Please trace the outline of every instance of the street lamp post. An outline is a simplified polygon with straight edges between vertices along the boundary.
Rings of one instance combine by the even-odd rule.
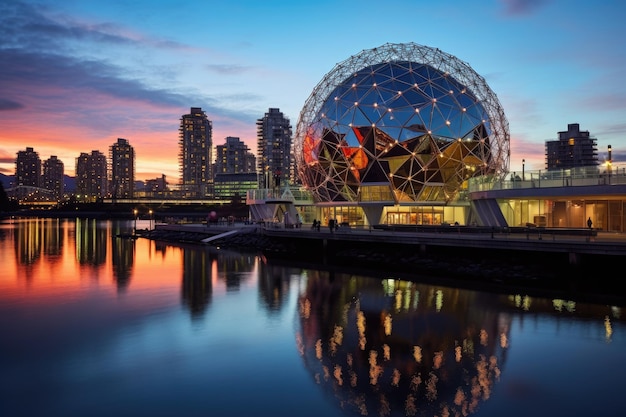
[[[525,181],[525,159],[522,159],[522,181]]]
[[[608,148],[608,154],[607,167],[609,182],[609,184],[611,180],[612,168],[612,147],[609,143]]]
[[[134,230],[133,228],[134,234],[136,234],[137,228],[137,218],[138,210],[136,209],[133,210],[134,218]]]
[[[151,208],[149,211],[150,220],[149,221],[149,229],[152,230],[153,226],[153,212]]]

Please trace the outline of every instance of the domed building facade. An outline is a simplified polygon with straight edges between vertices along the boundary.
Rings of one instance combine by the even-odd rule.
[[[437,224],[454,220],[467,220],[462,204],[455,203],[468,179],[478,175],[504,176],[508,171],[510,137],[506,117],[498,100],[483,78],[466,63],[438,49],[412,43],[390,44],[361,52],[336,65],[315,87],[302,109],[294,138],[294,150],[297,172],[303,185],[323,212],[321,217],[351,224]]]

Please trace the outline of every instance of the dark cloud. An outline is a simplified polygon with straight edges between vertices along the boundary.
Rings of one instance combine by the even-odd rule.
[[[7,110],[16,110],[24,108],[24,106],[20,103],[16,101],[7,99],[0,97],[0,111]]]
[[[622,138],[626,138],[626,123],[617,123],[611,124],[603,125],[601,130],[594,133],[593,136],[600,138],[604,136],[614,136],[618,135],[622,137]]]
[[[124,78],[124,74],[122,69],[102,61],[88,60],[83,60],[69,56],[63,56],[52,53],[32,53],[28,51],[0,49],[0,61],[7,64],[0,66],[0,90],[4,95],[24,91],[33,90],[38,86],[42,94],[46,94],[45,86],[64,91],[77,93],[90,91],[102,93],[120,99],[127,99],[138,100],[160,105],[180,105],[185,103],[186,99],[177,94],[163,90],[149,88],[138,81]],[[2,102],[19,104],[19,97],[2,97]]]
[[[626,162],[626,150],[614,150],[613,148],[612,153],[612,162],[615,163],[621,163]]]
[[[75,123],[85,122],[91,129],[99,129],[106,132],[123,122],[120,118],[121,106],[126,106],[128,119],[134,117],[130,109],[134,107],[138,113],[142,111],[141,104],[155,107],[187,109],[192,106],[201,107],[209,114],[223,118],[243,121],[254,125],[257,114],[252,112],[248,113],[241,110],[229,110],[217,104],[217,100],[191,92],[183,95],[173,91],[152,88],[137,80],[125,79],[122,69],[104,62],[81,60],[72,57],[49,54],[32,54],[27,52],[0,50],[0,61],[12,64],[0,67],[0,111],[27,107],[21,103],[26,100],[31,104],[51,113],[58,112],[64,113],[73,112],[82,116]],[[109,97],[116,108],[106,112],[100,111],[102,105],[111,107],[111,103],[98,103],[95,97],[100,99],[104,96]],[[230,101],[235,100],[253,101],[256,97],[242,94],[220,98]]]
[[[108,37],[111,42],[114,38],[96,30],[73,25],[66,21],[62,22],[53,20],[45,15],[46,8],[40,8],[18,1],[0,3],[0,36],[3,40],[2,49],[10,49],[14,48],[27,49],[33,52],[55,50],[59,53],[66,48],[65,44],[68,40],[77,39],[86,40],[93,38],[103,40]]]
[[[0,3],[0,37],[3,41],[2,48],[27,48],[32,51],[48,51],[52,48],[56,48],[59,53],[63,50],[71,50],[70,42],[91,43],[89,42],[113,45],[122,45],[139,46],[147,44],[164,49],[190,49],[186,46],[170,40],[146,38],[135,38],[123,35],[125,29],[114,23],[84,24],[76,21],[66,16],[52,16],[52,12],[44,6],[39,7],[19,1]]]
[[[104,23],[90,26],[78,24],[57,16],[53,19],[45,8],[39,9],[18,1],[0,3],[0,63],[0,110],[12,110],[27,107],[28,103],[39,102],[48,111],[74,111],[80,103],[85,106],[79,109],[86,114],[99,108],[98,103],[90,103],[89,97],[108,97],[119,102],[127,102],[129,107],[141,103],[152,106],[186,108],[192,103],[202,107],[205,111],[228,118],[255,122],[254,116],[239,112],[224,110],[224,106],[218,106],[218,99],[204,96],[198,91],[186,91],[182,94],[171,90],[154,88],[137,79],[133,79],[128,70],[118,65],[116,61],[107,61],[78,53],[77,49],[91,48],[95,50],[101,45],[132,44],[140,50],[146,50],[145,39],[137,40],[115,34],[121,31],[114,25]],[[213,65],[210,70],[222,73],[241,73],[248,70],[243,66]],[[106,115],[98,114],[95,110],[90,117],[89,124],[104,126],[110,123]],[[186,48],[179,43],[159,40],[147,41],[151,47]],[[151,69],[145,67],[138,74],[145,76]],[[159,77],[167,70],[159,68]],[[64,109],[58,109],[59,103],[63,103]]]
[[[0,85],[0,110],[12,109],[24,105],[19,95],[26,91],[34,91],[38,88],[43,94],[47,94],[46,87],[53,88],[58,91],[66,91],[76,93],[89,91],[102,93],[121,100],[129,99],[164,105],[183,105],[187,99],[169,91],[150,88],[135,80],[129,79],[122,68],[101,60],[83,58],[79,55],[73,56],[65,45],[68,39],[114,43],[129,43],[129,39],[105,33],[102,29],[105,25],[86,28],[78,26],[64,25],[48,18],[37,9],[21,2],[0,3],[0,38],[4,40],[0,46]]]
[[[530,15],[534,13],[552,0],[500,0],[500,1],[504,8],[503,13],[507,16],[523,16]]]

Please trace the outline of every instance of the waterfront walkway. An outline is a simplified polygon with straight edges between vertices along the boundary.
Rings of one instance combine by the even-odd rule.
[[[300,228],[286,228],[280,223],[266,225],[256,225],[239,223],[207,226],[206,224],[190,223],[186,224],[156,224],[155,229],[164,231],[197,233],[201,242],[211,235],[211,240],[218,240],[217,236],[237,230],[241,233],[261,233],[268,236],[283,238],[320,239],[360,242],[434,245],[439,246],[458,246],[491,249],[528,250],[533,251],[566,252],[574,254],[591,254],[615,256],[626,256],[626,234],[585,229],[539,228],[517,228],[503,229],[457,226],[437,226],[400,230],[388,227],[361,228],[357,227],[340,227],[332,231],[327,227],[322,226],[318,232],[309,225],[304,225]]]

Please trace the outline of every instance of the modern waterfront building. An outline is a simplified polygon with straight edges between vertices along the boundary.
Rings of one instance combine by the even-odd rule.
[[[59,200],[63,197],[64,191],[64,163],[53,154],[49,159],[45,160],[43,164],[42,181],[42,187],[51,191],[52,191],[56,199]]]
[[[578,123],[568,124],[567,131],[558,132],[559,140],[546,142],[546,170],[526,171],[509,173],[505,178],[478,177],[471,180],[468,186],[467,197],[470,202],[470,215],[477,224],[501,227],[524,226],[541,226],[555,228],[585,228],[590,218],[594,228],[614,232],[626,232],[626,168],[613,164],[611,146],[608,147],[608,159],[600,165],[597,156],[596,138],[591,137],[588,131],[581,131]]]
[[[459,201],[468,179],[481,175],[504,177],[509,167],[509,139],[508,122],[497,98],[483,78],[466,63],[437,49],[412,43],[387,45],[363,51],[336,65],[313,90],[300,114],[294,142],[294,151],[298,173],[304,187],[310,192],[321,211],[318,215],[324,223],[331,218],[343,223],[362,225],[385,223],[390,224],[437,224],[465,219],[465,207]]]
[[[626,169],[613,164],[610,155],[606,165],[598,166],[594,138],[579,130],[578,124],[570,124],[566,132],[559,132],[559,139],[572,138],[582,149],[572,158],[592,166],[527,172],[522,177],[509,172],[510,138],[507,119],[497,98],[481,76],[475,73],[468,64],[435,48],[410,44],[388,44],[362,52],[335,66],[314,89],[301,112],[294,141],[294,155],[302,187],[281,187],[278,194],[268,188],[248,192],[247,200],[252,221],[284,221],[284,212],[291,218],[298,213],[305,223],[320,219],[325,226],[330,218],[357,228],[381,224],[431,225],[452,224],[492,227],[535,226],[585,228],[590,217],[594,228],[618,232],[626,231]]]
[[[270,108],[261,119],[257,119],[257,158],[256,162],[257,166],[259,189],[266,189],[278,188],[287,184],[293,184],[297,182],[295,174],[292,144],[292,127],[288,118],[277,108]]]
[[[546,169],[550,170],[575,168],[584,167],[592,167],[598,165],[597,143],[597,139],[591,136],[589,131],[581,131],[578,123],[568,124],[567,131],[558,132],[558,140],[552,141],[547,141],[545,145],[546,153]]]
[[[626,166],[603,164],[605,165],[556,170],[542,170],[526,172],[523,181],[519,176],[510,174],[505,179],[497,179],[486,177],[478,177],[470,180],[466,196],[472,209],[468,211],[478,225],[499,227],[542,226],[554,228],[586,228],[588,219],[592,220],[593,228],[613,232],[626,232]]]
[[[76,192],[78,200],[92,202],[106,197],[108,192],[107,167],[107,159],[105,155],[97,150],[92,150],[91,154],[82,152],[76,160]]]
[[[182,197],[201,198],[212,197],[212,125],[205,112],[199,107],[191,107],[190,113],[182,116],[180,120],[179,137],[179,153],[180,181]]]
[[[128,140],[123,138],[118,138],[116,142],[109,147],[110,176],[109,180],[110,190],[110,194],[112,198],[132,198],[134,194],[135,168],[135,154],[134,149],[130,144]]]
[[[15,177],[15,186],[21,186],[40,187],[41,183],[41,160],[38,153],[31,147],[27,147],[26,150],[18,151],[16,160]]]

